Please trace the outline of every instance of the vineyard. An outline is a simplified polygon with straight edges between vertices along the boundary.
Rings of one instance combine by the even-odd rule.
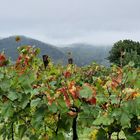
[[[50,61],[44,66],[43,60],[38,57],[39,50],[29,46],[25,46],[18,48],[19,56],[15,64],[10,63],[7,57],[2,52],[0,55],[0,138],[4,140],[59,140],[114,140],[140,140],[140,69],[133,66],[135,65],[131,62],[127,65],[123,67],[119,67],[115,65],[107,67],[93,63],[87,66],[79,67],[73,64],[69,64],[65,66],[59,64],[55,65]]]

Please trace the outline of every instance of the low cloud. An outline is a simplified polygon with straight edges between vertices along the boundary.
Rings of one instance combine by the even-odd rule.
[[[73,0],[69,1],[63,0],[55,1],[57,0],[42,0],[38,1],[30,0],[31,1],[26,0],[22,1],[16,0],[8,1],[10,0],[1,1],[0,10],[0,37],[5,37],[18,34],[20,35],[24,35],[54,44],[66,44],[76,42],[84,42],[101,45],[104,44],[106,45],[111,44],[121,39],[125,39],[127,38],[135,40],[140,41],[140,7],[139,9],[140,1],[138,0],[108,0],[104,1],[100,0]]]

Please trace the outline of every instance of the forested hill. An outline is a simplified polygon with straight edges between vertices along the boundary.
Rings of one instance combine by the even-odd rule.
[[[63,61],[63,64],[67,62],[67,53],[70,52],[72,53],[72,56],[74,60],[74,63],[80,66],[86,65],[92,63],[93,61],[104,65],[109,65],[109,64],[106,58],[108,57],[108,53],[111,48],[111,46],[96,46],[88,44],[80,43],[62,46],[56,47],[58,46],[51,45],[47,43],[42,42],[34,39],[23,36],[18,36],[20,37],[20,41],[17,42],[15,39],[16,39],[16,36],[10,36],[12,37],[4,38],[0,39],[0,51],[4,50],[7,56],[11,57],[12,61],[16,60],[18,54],[17,49],[17,47],[24,45],[29,45],[33,46],[38,47],[40,48],[41,52],[40,56],[44,54],[46,54],[50,56],[52,58],[53,62],[58,62],[62,63]]]
[[[76,43],[78,44],[73,44],[65,46],[59,49],[64,53],[67,54],[69,52],[73,53],[72,54],[72,58],[73,57],[76,64],[82,66],[88,64],[89,64],[94,61],[100,64],[107,65],[109,65],[109,63],[107,59],[106,58],[108,57],[110,49],[111,49],[111,46],[96,46],[88,44],[80,43]]]
[[[34,46],[40,48],[41,52],[40,56],[44,54],[46,54],[50,56],[54,62],[58,62],[63,61],[66,59],[65,54],[61,53],[63,52],[59,50],[56,46],[45,43],[34,39],[23,36],[18,36],[20,37],[20,41],[16,42],[15,37],[16,39],[16,36],[12,36],[7,38],[1,39],[0,40],[0,51],[4,50],[7,56],[9,56],[14,60],[16,59],[18,54],[17,47],[25,45],[29,45]]]

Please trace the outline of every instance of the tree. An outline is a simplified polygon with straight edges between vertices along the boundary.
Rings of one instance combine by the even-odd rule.
[[[135,63],[135,67],[139,67],[140,65],[140,61],[139,63],[140,57],[140,43],[135,41],[129,40],[121,40],[117,42],[116,42],[113,46],[110,52],[109,51],[109,56],[108,58],[111,63],[114,63],[120,66],[123,66],[127,64],[131,61],[133,61]]]

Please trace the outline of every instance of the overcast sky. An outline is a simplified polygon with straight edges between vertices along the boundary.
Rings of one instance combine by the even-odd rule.
[[[85,42],[93,44],[102,44],[106,45],[111,44],[121,39],[130,39],[140,41],[140,0],[0,0],[0,37],[5,37],[13,35],[23,35],[47,42],[53,44],[66,44],[76,42]]]

